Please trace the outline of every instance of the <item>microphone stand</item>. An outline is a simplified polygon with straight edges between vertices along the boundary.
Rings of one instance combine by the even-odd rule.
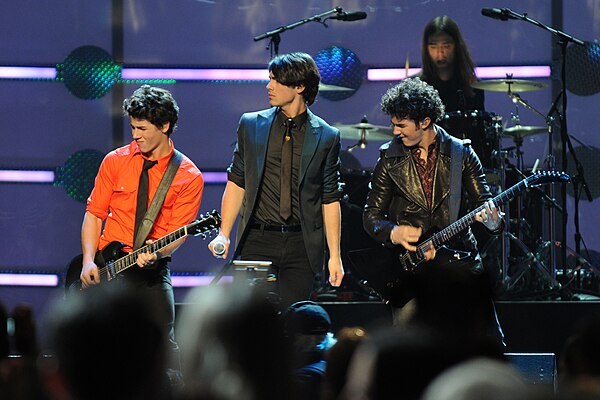
[[[583,177],[583,168],[577,159],[568,135],[567,126],[567,98],[566,75],[566,53],[568,42],[578,45],[585,46],[585,42],[559,30],[548,26],[536,20],[530,18],[525,14],[519,14],[509,9],[504,9],[509,19],[523,20],[548,31],[558,37],[558,43],[561,49],[561,70],[562,104],[562,116],[560,119],[560,126],[562,153],[562,169],[566,172],[568,163],[567,156],[567,145],[578,169],[577,173],[579,182],[583,182],[583,188],[588,187]],[[561,194],[561,200],[564,212],[562,214],[562,240],[564,244],[561,248],[561,259],[563,267],[563,278],[567,277],[567,248],[566,244],[567,228],[566,191],[563,187]],[[574,222],[576,230],[575,236],[576,246],[576,252],[579,254],[581,236],[579,231],[578,210],[578,200],[576,195],[575,202],[575,220]],[[576,179],[572,179],[575,185],[577,191]],[[592,201],[591,192],[588,200]],[[589,188],[585,193],[589,192]]]
[[[306,18],[298,21],[288,25],[280,27],[276,29],[257,36],[252,39],[256,42],[270,37],[270,41],[267,48],[270,52],[271,58],[274,55],[278,55],[279,51],[280,35],[284,31],[293,29],[299,26],[309,22],[317,22],[322,23],[326,28],[327,26],[322,20],[323,18],[332,14],[338,14],[342,12],[342,7],[336,7],[328,11],[308,18]]]

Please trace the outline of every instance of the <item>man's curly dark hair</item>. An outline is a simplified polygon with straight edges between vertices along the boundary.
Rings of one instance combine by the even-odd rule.
[[[419,122],[428,117],[435,123],[441,120],[444,114],[445,109],[437,90],[430,85],[417,78],[409,78],[387,90],[381,100],[381,110],[390,116],[399,119],[407,119]]]
[[[144,85],[139,88],[128,98],[123,101],[123,110],[125,114],[133,118],[141,120],[146,120],[159,128],[169,121],[169,128],[166,134],[169,135],[175,130],[178,120],[179,110],[177,103],[170,92],[164,89],[147,85]]]

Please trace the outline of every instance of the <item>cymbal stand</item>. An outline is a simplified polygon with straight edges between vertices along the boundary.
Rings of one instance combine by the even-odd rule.
[[[543,118],[548,128],[548,135],[547,154],[544,163],[546,170],[555,170],[556,164],[555,158],[553,152],[553,130],[554,118],[552,115],[556,107],[560,94],[555,100],[547,116],[543,114],[516,93],[508,92],[509,96],[515,104],[517,103],[522,105],[542,118]],[[548,212],[548,239],[551,244],[556,242],[556,232],[555,209],[558,205],[555,199],[555,184],[552,183],[548,185],[547,193],[544,197],[549,205],[547,208]],[[548,257],[548,264],[552,277],[556,278],[557,265],[556,264],[556,246],[550,246]],[[519,174],[522,170],[522,163],[519,167]],[[562,208],[559,208],[562,213]]]
[[[504,232],[502,233],[501,248],[501,261],[502,281],[503,285],[507,285],[509,280],[508,271],[509,266],[510,244],[509,236],[505,233],[509,231],[510,223],[510,202],[506,202],[504,206],[504,216],[503,216],[505,228]],[[501,185],[503,185],[503,190],[506,186],[506,159],[508,156],[508,151],[504,150],[496,150],[492,155],[498,159],[500,167],[499,172]]]

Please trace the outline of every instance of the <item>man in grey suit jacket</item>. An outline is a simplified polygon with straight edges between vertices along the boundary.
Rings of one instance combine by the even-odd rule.
[[[326,242],[329,256],[328,267],[330,285],[340,286],[344,273],[340,251],[340,235],[341,217],[340,206],[341,190],[339,170],[340,133],[308,109],[317,95],[320,76],[314,60],[306,53],[290,53],[275,57],[269,64],[269,82],[266,86],[272,108],[242,115],[237,132],[238,139],[228,171],[228,180],[222,200],[221,211],[222,220],[219,234],[208,246],[215,256],[226,258],[229,251],[230,235],[235,219],[240,215],[237,234],[237,243],[233,257],[248,260],[272,260],[271,272],[277,277],[277,284],[283,307],[308,298],[312,289],[314,276],[323,269]],[[216,243],[225,251],[217,253],[214,248]]]

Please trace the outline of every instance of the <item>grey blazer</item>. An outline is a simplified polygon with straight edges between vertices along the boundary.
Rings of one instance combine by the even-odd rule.
[[[311,268],[315,273],[321,271],[323,267],[325,247],[325,239],[322,210],[323,197],[324,193],[328,199],[339,200],[342,192],[340,180],[340,135],[339,131],[308,110],[307,128],[302,150],[298,186],[301,223],[304,241]],[[269,132],[276,115],[277,107],[243,114],[240,120],[237,133],[237,140],[232,161],[228,169],[228,179],[244,189],[245,194],[240,212],[240,219],[238,224],[236,249],[233,258],[238,256],[248,230],[249,221],[251,221],[265,167]]]

